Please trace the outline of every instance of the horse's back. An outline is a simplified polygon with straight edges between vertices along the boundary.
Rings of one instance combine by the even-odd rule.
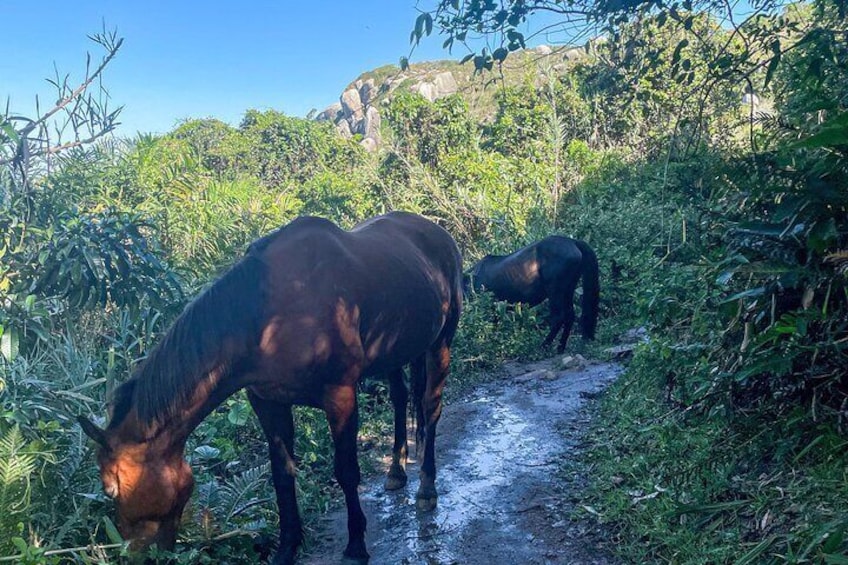
[[[579,272],[580,265],[583,259],[583,253],[574,239],[565,236],[553,235],[536,242],[536,254],[540,262],[543,274],[549,277],[559,277],[567,273]]]
[[[285,336],[302,344],[322,342],[322,335],[332,335],[332,342],[345,341],[348,347],[361,348],[364,366],[369,372],[389,369],[407,363],[427,350],[459,314],[461,306],[461,259],[456,244],[448,233],[430,221],[412,214],[392,213],[366,221],[349,231],[342,230],[329,221],[318,218],[300,218],[251,245],[251,253],[259,254],[269,267],[269,315],[285,321]],[[313,356],[305,356],[303,364],[315,363]]]
[[[390,245],[395,245],[407,243],[415,247],[421,252],[423,257],[431,261],[443,262],[452,272],[456,266],[461,270],[461,255],[455,242],[448,232],[433,222],[416,214],[398,211],[371,218],[357,225],[349,232],[351,237],[360,238],[365,241],[383,241]]]

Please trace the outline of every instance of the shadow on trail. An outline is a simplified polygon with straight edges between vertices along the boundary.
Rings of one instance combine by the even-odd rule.
[[[409,484],[399,491],[385,492],[382,476],[371,478],[362,487],[363,506],[368,519],[367,543],[372,565],[435,564],[488,565],[494,563],[529,564],[564,563],[614,563],[599,547],[598,535],[591,525],[572,521],[569,515],[585,481],[577,466],[564,475],[555,471],[578,451],[589,416],[583,411],[584,397],[602,391],[622,371],[619,365],[604,363],[568,370],[555,368],[559,358],[528,365],[507,365],[505,378],[483,385],[465,400],[445,407],[436,440],[439,500],[436,510],[424,514],[415,510],[418,469],[413,458],[408,466]],[[345,540],[345,510],[329,513],[311,554],[303,557],[300,562],[313,565],[338,564]]]

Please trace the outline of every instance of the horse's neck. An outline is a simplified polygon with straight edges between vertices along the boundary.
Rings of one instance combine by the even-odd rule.
[[[177,446],[183,447],[188,437],[199,424],[217,407],[240,388],[228,372],[221,368],[210,372],[207,378],[199,382],[190,395],[185,405],[178,408],[171,417],[160,423],[155,424],[154,430],[140,424],[135,413],[126,422],[130,429],[128,435],[137,435],[143,437],[157,436],[167,437],[167,443]]]
[[[182,414],[181,422],[177,427],[186,437],[216,408],[230,396],[241,388],[234,376],[222,368],[211,372],[209,378],[201,382],[196,388]]]

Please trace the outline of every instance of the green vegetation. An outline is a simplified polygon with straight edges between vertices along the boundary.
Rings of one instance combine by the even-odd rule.
[[[374,214],[400,208],[431,216],[455,236],[469,263],[486,253],[506,252],[556,231],[585,239],[602,260],[601,347],[626,329],[645,324],[652,335],[604,401],[589,460],[596,478],[584,506],[609,525],[623,558],[633,561],[705,562],[816,561],[844,562],[848,508],[846,437],[848,310],[848,53],[844,3],[827,1],[782,7],[771,5],[738,27],[719,26],[709,4],[600,6],[610,40],[593,43],[590,54],[560,66],[537,64],[525,79],[485,91],[494,110],[484,120],[467,91],[432,103],[401,89],[382,105],[385,146],[372,155],[325,124],[251,109],[236,128],[212,119],[188,121],[164,136],[119,140],[109,136],[119,113],[98,104],[91,85],[122,45],[114,35],[94,36],[106,53],[86,88],[57,83],[67,112],[28,118],[0,114],[0,505],[0,559],[29,563],[114,561],[124,551],[99,484],[91,447],[74,421],[79,414],[102,419],[109,394],[160,336],[188,299],[238,257],[250,241],[301,214],[320,214],[348,226]],[[178,563],[252,559],[268,549],[276,519],[263,440],[244,397],[237,394],[201,424],[186,450],[198,484],[184,519]],[[449,395],[457,395],[509,357],[541,357],[541,309],[507,309],[483,294],[468,301],[456,342]],[[330,444],[323,415],[307,409],[297,411],[300,502],[309,528],[334,495]],[[363,397],[363,450],[378,457],[387,453],[391,414],[385,394]],[[517,0],[492,17],[504,30],[505,50],[476,55],[475,67],[494,66],[523,45],[516,29],[533,7]],[[466,19],[444,19],[454,4],[447,1],[433,20],[458,42]],[[55,115],[69,119],[73,142],[49,137]],[[756,91],[763,104],[741,103],[745,92]],[[373,77],[389,77],[396,69],[380,68]]]
[[[420,15],[414,38],[439,28],[450,45],[480,32],[502,40],[500,48],[472,56],[476,69],[493,68],[523,46],[522,23],[540,12],[559,14],[565,26],[586,17],[609,33],[596,63],[576,69],[582,102],[591,108],[589,147],[618,146],[585,169],[558,209],[565,226],[604,244],[600,251],[610,269],[604,299],[616,316],[642,316],[652,335],[603,403],[588,462],[597,473],[585,507],[609,525],[621,556],[632,562],[845,562],[848,507],[846,411],[848,404],[848,286],[845,279],[848,238],[848,128],[846,4],[839,0],[784,5],[778,2],[755,3],[753,14],[741,18],[732,5],[710,2],[549,2],[459,3],[443,0],[433,12]],[[527,95],[511,101],[518,111],[506,127],[517,143],[532,143],[520,126],[545,123]],[[618,156],[618,166],[602,160]],[[744,91],[748,103],[737,105]]]

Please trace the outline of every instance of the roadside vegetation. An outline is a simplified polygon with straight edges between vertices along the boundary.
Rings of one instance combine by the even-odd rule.
[[[58,106],[35,117],[0,113],[0,509],[0,560],[28,563],[113,563],[125,551],[99,484],[91,446],[74,420],[80,414],[102,421],[109,396],[192,297],[238,257],[250,241],[301,214],[325,215],[346,228],[371,215],[401,209],[427,215],[455,235],[468,264],[487,253],[504,253],[554,232],[585,239],[600,257],[602,293],[598,354],[627,329],[645,325],[650,336],[603,401],[587,461],[595,480],[582,508],[610,527],[613,548],[630,562],[844,562],[848,546],[848,358],[848,51],[845,3],[829,1],[762,7],[760,15],[734,26],[719,22],[714,5],[605,5],[595,16],[608,37],[577,59],[556,58],[559,69],[524,81],[493,87],[489,113],[471,112],[462,93],[433,102],[402,92],[382,104],[384,145],[374,154],[337,135],[329,124],[249,109],[236,127],[211,118],[187,121],[165,135],[121,138],[119,109],[110,108],[97,84],[122,47],[116,34],[97,34],[95,61],[76,82],[56,80]],[[258,558],[269,550],[277,520],[263,438],[243,396],[235,395],[197,429],[186,452],[198,480],[175,559],[184,563]],[[468,301],[456,342],[449,395],[455,395],[507,359],[541,357],[543,309],[507,309],[483,294]],[[297,412],[300,503],[309,529],[334,496],[331,447],[323,415],[306,408]],[[362,450],[380,458],[391,426],[387,394],[363,395]],[[505,49],[475,55],[466,66],[486,70],[523,45],[514,28],[534,12],[515,0],[500,20]],[[458,42],[466,21],[488,20],[484,11],[452,17],[453,2],[419,19],[418,37],[434,26]]]

